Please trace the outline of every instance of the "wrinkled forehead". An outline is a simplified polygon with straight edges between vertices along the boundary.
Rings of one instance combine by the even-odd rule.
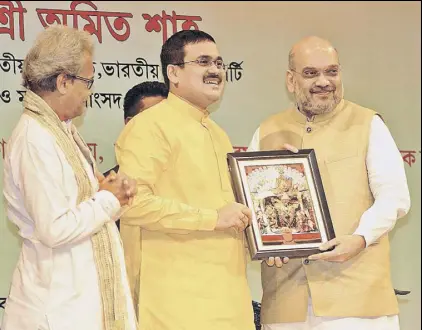
[[[334,48],[330,47],[331,48],[322,47],[324,48],[320,48],[304,49],[299,51],[294,54],[294,61],[296,68],[296,70],[300,70],[306,67],[323,68],[334,65],[339,65],[339,60],[337,52]]]
[[[186,60],[194,60],[202,56],[208,56],[212,58],[213,59],[217,59],[215,58],[220,57],[220,53],[219,52],[216,44],[210,41],[205,41],[201,42],[188,44],[184,47],[185,59]]]

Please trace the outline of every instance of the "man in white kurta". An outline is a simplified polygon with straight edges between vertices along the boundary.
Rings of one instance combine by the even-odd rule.
[[[108,226],[109,245],[116,247],[115,262],[120,264],[119,273],[114,278],[120,279],[123,295],[122,300],[127,309],[124,322],[113,329],[136,330],[136,322],[126,276],[123,253],[118,232],[114,222],[120,214],[121,207],[131,195],[123,196],[118,179],[105,183],[108,179],[97,180],[92,157],[70,120],[83,112],[83,99],[89,95],[93,72],[92,57],[92,46],[87,33],[63,27],[48,28],[40,35],[25,61],[23,76],[27,90],[24,102],[25,111],[22,115],[9,140],[4,165],[4,194],[7,204],[7,213],[10,220],[18,226],[22,242],[22,248],[12,281],[1,328],[7,330],[106,330],[101,289],[99,283],[99,271],[91,237]],[[89,198],[78,203],[78,187],[82,184],[71,166],[72,162],[80,162],[87,177],[85,184],[91,192]],[[62,138],[78,157],[70,163],[55,131],[60,131]],[[53,129],[42,125],[38,117],[47,113],[58,125]],[[83,65],[70,77],[65,73],[75,68],[69,64],[72,60]],[[50,79],[52,69],[58,74],[56,78]],[[71,52],[73,57],[66,57]]]

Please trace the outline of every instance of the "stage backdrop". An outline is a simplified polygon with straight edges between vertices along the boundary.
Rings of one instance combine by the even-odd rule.
[[[123,95],[135,84],[149,80],[162,80],[159,61],[160,46],[173,33],[182,29],[201,29],[214,36],[225,62],[229,64],[226,89],[218,110],[212,116],[228,133],[234,145],[240,148],[248,145],[257,126],[266,117],[287,108],[291,101],[285,87],[285,75],[289,49],[298,39],[312,34],[329,39],[339,51],[343,73],[346,98],[381,113],[392,133],[403,156],[413,203],[410,214],[400,221],[390,236],[392,244],[392,272],[395,287],[413,291],[408,297],[400,298],[401,322],[403,330],[420,329],[420,237],[421,227],[420,194],[421,154],[420,135],[421,100],[420,91],[421,29],[420,2],[237,2],[166,2],[58,1],[54,2],[0,1],[0,174],[3,178],[3,158],[7,141],[22,111],[21,104],[24,92],[21,82],[22,61],[37,35],[45,27],[59,22],[90,31],[96,44],[94,92],[88,102],[86,115],[76,122],[103,172],[115,164],[113,144],[123,126]],[[7,297],[12,273],[19,254],[20,244],[14,226],[9,223],[2,206],[0,212],[0,297]],[[254,262],[248,265],[248,275],[254,300],[261,301],[259,262]],[[1,308],[5,299],[0,299]],[[0,307],[0,320],[3,311]]]

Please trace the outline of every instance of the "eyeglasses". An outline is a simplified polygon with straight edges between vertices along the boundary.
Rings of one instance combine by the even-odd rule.
[[[322,71],[325,77],[335,78],[339,75],[341,68],[339,67],[330,67],[330,68],[323,70],[319,70],[312,68],[306,68],[301,72],[297,72],[297,71],[293,69],[288,69],[291,71],[295,73],[299,74],[305,79],[313,79],[320,76]]]
[[[211,60],[210,58],[198,58],[198,59],[191,61],[184,62],[180,63],[172,64],[178,66],[191,63],[195,63],[203,67],[211,67],[212,64],[216,64],[215,65],[219,70],[223,69],[224,70],[226,69],[226,65],[224,63],[222,59]]]
[[[75,79],[83,81],[87,83],[87,88],[90,89],[92,88],[94,81],[94,79],[89,79],[75,75],[68,75],[68,77],[72,77],[70,78]]]

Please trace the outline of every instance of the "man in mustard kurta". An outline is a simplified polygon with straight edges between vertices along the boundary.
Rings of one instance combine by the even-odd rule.
[[[139,310],[139,330],[254,330],[252,304],[246,276],[246,257],[243,230],[250,221],[251,213],[246,206],[235,203],[226,160],[227,153],[232,151],[232,146],[226,134],[209,116],[208,107],[220,99],[225,79],[224,64],[213,38],[202,31],[181,31],[170,37],[162,47],[161,58],[163,75],[170,91],[167,99],[132,119],[123,130],[116,144],[116,155],[121,171],[137,180],[138,193],[131,208],[121,218],[122,223],[142,229]]]

